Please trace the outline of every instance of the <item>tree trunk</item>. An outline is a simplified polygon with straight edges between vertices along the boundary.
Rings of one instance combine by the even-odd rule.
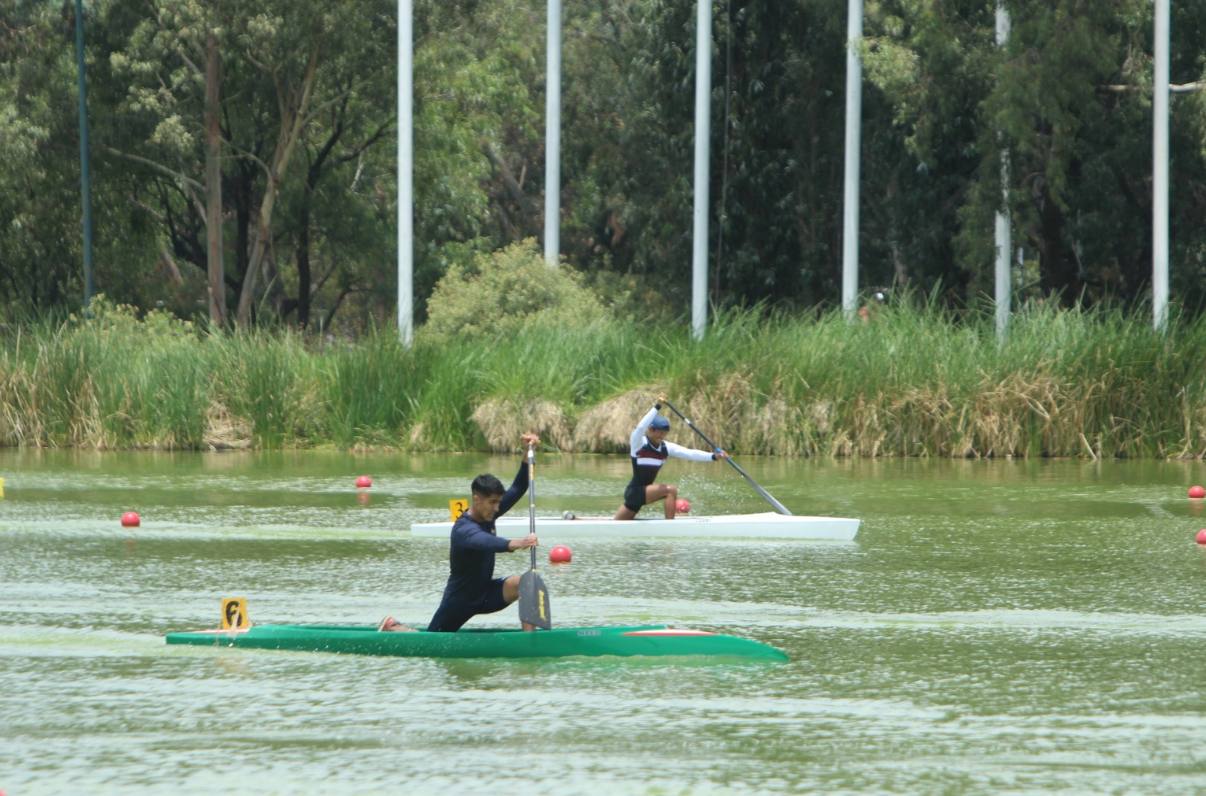
[[[236,263],[235,273],[231,276],[232,290],[237,294],[241,292],[241,275],[245,275],[247,270],[247,261],[251,246],[250,228],[252,223],[254,199],[253,194],[258,166],[247,160],[235,160],[235,183],[231,191],[235,208],[235,228],[236,242],[234,248]]]
[[[207,56],[205,110],[206,144],[206,199],[207,261],[209,312],[211,322],[219,326],[223,325],[226,312],[223,251],[222,194],[220,159],[219,107],[219,59],[215,33],[210,29],[207,38]]]
[[[308,66],[296,104],[292,102],[282,102],[281,129],[268,173],[265,195],[261,206],[254,245],[248,263],[239,299],[237,320],[240,326],[248,326],[258,272],[269,242],[272,216],[280,186],[293,150],[301,134],[312,93],[321,45],[316,45],[311,52]]]
[[[298,273],[297,312],[297,325],[299,329],[304,331],[308,326],[311,302],[311,274],[309,225],[310,221],[310,197],[308,191],[302,200],[297,241],[296,260]]]
[[[530,236],[529,230],[536,230],[543,222],[542,211],[538,210],[535,204],[525,192],[510,167],[502,157],[496,153],[488,143],[484,148],[484,153],[495,168],[499,170],[502,176],[504,185],[507,191],[517,203],[523,217],[524,237]],[[518,235],[513,240],[521,239]]]

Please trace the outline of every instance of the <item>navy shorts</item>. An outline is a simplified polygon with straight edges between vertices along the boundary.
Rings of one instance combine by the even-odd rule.
[[[635,513],[639,511],[646,503],[646,487],[630,482],[626,488],[624,494],[624,506]]]
[[[426,628],[430,632],[456,632],[474,615],[494,613],[502,610],[509,605],[503,595],[503,585],[506,578],[498,578],[491,581],[485,596],[477,603],[442,602]]]

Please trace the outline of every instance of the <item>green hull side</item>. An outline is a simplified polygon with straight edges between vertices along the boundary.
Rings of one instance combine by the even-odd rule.
[[[261,625],[237,634],[213,631],[170,633],[165,637],[168,644],[177,644],[413,657],[454,658],[522,658],[578,656],[682,656],[735,657],[779,661],[790,660],[781,650],[751,640],[720,634],[688,635],[627,635],[635,632],[664,630],[663,626],[561,628],[548,631],[525,632],[517,629],[494,630],[472,629],[454,633],[402,632],[381,633],[371,626]]]

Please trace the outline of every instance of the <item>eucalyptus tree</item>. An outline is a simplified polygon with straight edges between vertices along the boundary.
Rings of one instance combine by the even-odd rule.
[[[840,221],[843,105],[839,88],[844,80],[844,3],[839,0],[795,0],[772,4],[737,0],[716,9],[713,60],[711,202],[714,219],[712,299],[720,304],[774,300],[810,304],[832,296],[840,273]],[[694,2],[687,0],[649,0],[639,23],[632,65],[643,95],[639,111],[625,128],[625,149],[633,160],[624,185],[630,203],[628,215],[634,268],[653,276],[683,280],[690,260],[691,172],[694,54]]]
[[[63,107],[49,101],[50,84],[71,76],[53,50],[64,32],[46,9],[8,1],[0,18],[0,218],[7,220],[0,224],[0,295],[10,302],[28,298],[38,308],[59,304],[71,288],[70,261],[78,250],[66,227],[70,216],[64,205],[75,198],[70,193],[70,176],[52,153],[51,135],[63,132],[66,120]],[[46,235],[46,218],[58,220],[58,235]]]
[[[74,10],[71,6],[0,0],[0,296],[16,314],[38,313],[53,309],[77,309],[83,302],[81,247],[79,130]],[[96,290],[118,294],[132,287],[136,301],[146,298],[148,280],[137,277],[136,253],[153,243],[153,231],[139,221],[128,203],[120,199],[114,181],[125,177],[94,161],[93,168],[94,249],[97,259]],[[98,53],[104,52],[106,32],[100,21],[110,5],[106,0],[88,4],[86,24],[86,54],[89,72],[89,102],[102,128],[112,101],[107,66],[98,61]]]
[[[1150,45],[1150,16],[1141,0],[1031,2],[1026,0],[1009,4],[1013,23],[1009,42],[995,64],[996,79],[984,101],[980,151],[987,159],[997,129],[1011,156],[1013,216],[1024,246],[1031,250],[1038,286],[1044,294],[1058,293],[1065,304],[1108,292],[1134,297],[1150,275],[1150,194],[1151,130],[1150,91],[1118,94],[1101,90],[1104,85],[1144,80],[1144,52]],[[964,213],[967,224],[962,239],[970,266],[977,267],[984,261],[983,244],[973,238],[983,235],[987,198],[1000,176],[985,168]]]
[[[964,268],[956,244],[970,187],[982,174],[997,173],[990,165],[1002,146],[990,125],[986,134],[980,109],[992,90],[996,59],[994,4],[988,0],[931,0],[927,2],[887,1],[868,4],[863,53],[871,130],[864,138],[865,182],[863,224],[876,281],[926,292],[941,288],[962,297],[984,291],[992,276],[985,277],[978,259],[975,268]],[[989,215],[989,239],[977,242],[976,258],[992,257],[991,213],[996,208],[989,200],[980,211]],[[973,234],[985,234],[981,223]]]
[[[393,16],[390,3],[297,4],[278,0],[232,1],[157,0],[124,13],[145,9],[123,48],[111,56],[115,71],[129,81],[129,97],[123,109],[133,127],[147,131],[144,139],[128,151],[110,147],[110,152],[144,168],[146,184],[154,186],[144,205],[161,225],[177,255],[201,268],[205,256],[201,238],[205,221],[204,170],[206,60],[213,36],[221,59],[221,144],[224,217],[233,219],[234,269],[226,275],[241,326],[250,322],[252,308],[262,293],[261,270],[279,276],[282,261],[278,238],[283,224],[275,215],[283,197],[302,191],[313,197],[323,170],[358,160],[367,148],[385,140],[393,124],[388,90],[392,80]],[[294,246],[300,239],[302,269],[309,269],[311,198],[294,204],[303,215],[301,232],[294,222]],[[292,299],[304,326],[311,298],[308,272],[293,284],[307,294]],[[294,160],[299,148],[308,151],[304,169]],[[271,278],[270,287],[279,292],[282,282]]]
[[[917,166],[899,173],[918,189],[932,183],[937,202],[925,200],[923,189],[900,207],[904,219],[914,211],[915,245],[910,271],[924,266],[967,299],[992,293],[993,218],[1002,198],[999,151],[1010,151],[1009,192],[1016,244],[1024,258],[1019,275],[1032,299],[1056,295],[1062,303],[1105,298],[1143,299],[1151,278],[1151,5],[1140,0],[1106,0],[1102,2],[1013,0],[1007,3],[1013,22],[1009,43],[998,49],[992,41],[992,3],[987,0],[884,0],[870,5],[864,54],[872,101],[886,102],[904,145],[905,164]],[[1198,187],[1206,175],[1200,142],[1206,132],[1201,94],[1177,97],[1173,115],[1173,290],[1194,307],[1200,302],[1206,237],[1196,220],[1206,208]],[[1173,71],[1184,83],[1199,78],[1204,67],[1195,44],[1206,30],[1206,16],[1201,7],[1181,5],[1174,20]],[[869,136],[871,153],[894,138],[883,126]],[[893,205],[891,187],[870,207],[871,215]],[[895,231],[864,227],[875,241],[896,241]]]
[[[476,252],[488,251],[540,233],[544,221],[539,190],[543,176],[541,123],[544,19],[534,4],[520,0],[421,0],[415,4],[414,99],[415,188],[416,296],[427,297],[450,264],[470,265]]]
[[[968,276],[968,296],[991,292],[992,217],[1002,197],[997,152],[1007,148],[1011,159],[1009,192],[1016,244],[1024,255],[1020,277],[1029,284],[1031,298],[1057,295],[1063,304],[1113,297],[1130,300],[1145,298],[1151,274],[1151,5],[1140,0],[1107,0],[1102,2],[1011,0],[1008,5],[1014,25],[1007,45],[999,50],[988,43],[988,4],[940,0],[924,3],[883,3],[900,14],[901,24],[882,26],[879,79],[889,102],[911,123],[948,125],[967,118],[975,133],[958,141],[980,164],[962,175],[957,224],[947,232],[955,241],[957,266]],[[1191,95],[1174,102],[1172,146],[1176,178],[1173,185],[1174,291],[1191,305],[1200,303],[1204,236],[1196,220],[1206,208],[1197,187],[1206,176],[1200,143],[1204,132],[1201,95]],[[1194,42],[1201,40],[1206,15],[1200,7],[1181,6],[1175,24],[1174,72],[1186,81],[1200,76],[1203,66]],[[973,91],[959,94],[969,100],[962,115],[941,101],[955,95],[949,77],[966,73]],[[910,75],[920,75],[922,85],[935,78],[942,92],[920,92]],[[946,50],[957,56],[946,69],[936,51]]]

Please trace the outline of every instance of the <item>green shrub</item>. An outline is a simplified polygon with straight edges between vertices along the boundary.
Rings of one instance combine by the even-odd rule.
[[[435,340],[467,339],[514,334],[533,323],[549,324],[564,328],[582,328],[601,322],[608,318],[607,310],[592,291],[585,287],[579,275],[566,265],[548,266],[533,239],[527,239],[490,254],[476,256],[469,268],[452,265],[437,285],[428,304],[428,321],[421,332]]]

